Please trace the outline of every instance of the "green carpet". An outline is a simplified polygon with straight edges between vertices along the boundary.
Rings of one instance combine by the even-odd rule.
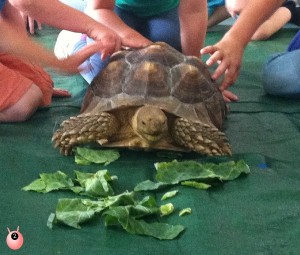
[[[0,124],[0,131],[0,213],[0,254],[50,255],[55,254],[75,255],[90,254],[112,255],[135,254],[165,254],[242,255],[288,255],[299,254],[300,246],[300,159],[299,155],[300,141],[300,101],[274,98],[265,95],[261,85],[261,67],[266,58],[273,53],[283,51],[296,32],[296,28],[285,28],[267,41],[249,43],[245,52],[240,77],[231,90],[239,96],[240,102],[230,104],[231,112],[225,124],[225,132],[229,138],[233,151],[233,160],[244,159],[252,169],[250,174],[206,191],[178,186],[179,194],[171,200],[178,210],[187,207],[192,207],[192,214],[182,217],[178,217],[178,211],[172,215],[160,220],[172,224],[182,224],[187,228],[177,239],[169,241],[160,241],[153,238],[128,234],[119,227],[105,228],[102,217],[83,225],[82,229],[78,230],[56,225],[51,231],[46,225],[49,214],[54,211],[59,198],[74,196],[68,192],[54,192],[44,195],[32,192],[25,192],[20,189],[36,179],[40,173],[60,170],[72,175],[74,170],[90,172],[105,168],[119,177],[114,187],[119,191],[132,190],[137,183],[147,179],[152,179],[155,173],[154,162],[170,160],[159,156],[155,151],[149,152],[122,150],[120,159],[105,167],[97,165],[83,166],[76,165],[72,156],[64,157],[51,145],[51,137],[60,122],[70,116],[77,114],[87,85],[80,76],[62,76],[56,73],[51,73],[57,87],[66,88],[72,93],[73,97],[68,99],[55,99],[51,107],[39,110],[29,121],[19,124]],[[19,225],[24,238],[24,244],[19,251],[10,250],[6,245],[7,227],[15,231]],[[47,27],[35,38],[48,47],[52,48],[58,31]],[[218,41],[229,26],[219,26],[216,30],[208,33],[206,43],[211,44]],[[192,153],[183,155],[182,159],[193,159],[204,162],[221,160],[202,157]],[[157,192],[156,195],[159,199],[163,192]]]

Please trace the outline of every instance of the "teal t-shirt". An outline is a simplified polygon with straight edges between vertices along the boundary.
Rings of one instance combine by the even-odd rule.
[[[115,5],[116,3],[116,6],[124,10],[130,11],[131,12],[140,17],[144,17],[158,15],[162,13],[170,10],[178,6],[179,4],[179,0],[116,0]]]
[[[1,12],[3,8],[6,1],[7,0],[0,0],[0,10]]]

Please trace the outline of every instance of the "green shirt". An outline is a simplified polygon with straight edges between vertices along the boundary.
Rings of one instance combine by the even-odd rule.
[[[136,16],[143,17],[158,15],[162,13],[170,10],[178,6],[179,4],[179,0],[116,0],[115,4],[120,8],[134,13]]]

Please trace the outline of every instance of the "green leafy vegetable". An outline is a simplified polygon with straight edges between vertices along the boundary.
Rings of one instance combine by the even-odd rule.
[[[38,179],[34,181],[30,184],[22,188],[22,190],[27,191],[34,191],[38,192],[47,193],[54,190],[67,189],[71,189],[74,185],[74,184],[71,178],[70,178],[64,173],[60,171],[58,171],[54,173],[44,173],[40,174],[40,179]]]
[[[126,207],[112,207],[104,213],[105,217],[105,222],[106,226],[120,224],[123,228],[123,229],[132,234],[145,235],[154,237],[161,240],[168,240],[176,238],[185,228],[181,225],[171,225],[164,223],[157,222],[153,223],[148,223],[145,221],[136,219],[136,217],[132,216],[130,210]]]
[[[113,195],[113,190],[109,182],[116,178],[110,176],[107,170],[100,170],[95,173],[86,173],[78,171],[75,171],[77,177],[76,181],[77,180],[82,188],[83,188],[81,192],[86,195],[93,197],[105,197],[109,195]]]
[[[55,213],[51,213],[48,218],[47,223],[47,227],[51,229],[53,228],[53,225],[56,219],[55,217]]]
[[[174,210],[174,205],[171,203],[159,206],[153,196],[147,196],[140,200],[137,199],[134,192],[125,192],[115,196],[112,188],[110,182],[117,178],[115,176],[111,176],[107,170],[100,170],[95,173],[88,173],[75,171],[76,179],[73,180],[61,171],[40,174],[40,178],[23,188],[26,192],[30,190],[45,193],[55,190],[71,190],[77,194],[89,196],[98,199],[96,200],[75,198],[76,199],[59,199],[55,214],[50,214],[47,223],[48,228],[52,228],[54,223],[62,223],[75,228],[80,228],[81,224],[103,214],[106,226],[115,225],[121,225],[123,229],[132,234],[147,235],[163,240],[176,238],[185,228],[180,225],[171,225],[159,222],[147,223],[144,218],[153,215],[159,215],[163,216],[171,214]],[[181,162],[173,161],[169,162],[156,163],[155,166],[157,171],[156,178],[157,183],[149,180],[140,183],[135,187],[135,191],[150,190],[161,188],[180,183],[185,185],[203,189],[208,189],[210,185],[200,182],[204,180],[215,179],[222,181],[235,179],[241,174],[250,172],[249,168],[243,160],[236,163],[232,161],[217,165],[212,163],[201,164],[195,161],[183,161]],[[119,153],[115,154],[113,150],[100,151],[96,151],[84,148],[76,148],[77,162],[81,162],[81,164],[88,164],[91,162],[108,164],[119,157]],[[176,195],[178,191],[174,190],[163,194],[162,200],[170,198]],[[179,212],[179,216],[191,213],[191,208],[185,208]]]
[[[191,208],[186,208],[182,209],[179,213],[179,216],[183,216],[187,214],[191,214],[192,211]]]
[[[100,170],[95,173],[88,173],[77,171],[75,173],[77,177],[76,181],[81,185],[76,187],[73,180],[64,173],[60,171],[54,173],[40,174],[40,179],[35,180],[30,184],[22,188],[25,191],[34,191],[38,192],[47,193],[54,190],[71,190],[75,193],[92,197],[105,197],[113,194],[113,190],[109,182],[116,179],[116,176],[110,176],[107,170]]]
[[[165,216],[171,214],[174,210],[175,209],[173,204],[172,203],[168,203],[160,206],[160,210],[161,216]]]
[[[185,161],[179,162],[175,160],[171,162],[166,162],[154,163],[157,171],[155,178],[157,182],[155,182],[148,180],[142,182],[136,185],[134,189],[136,191],[147,191],[154,190],[162,188],[180,183],[184,185],[190,186],[201,189],[205,189],[209,188],[209,184],[198,182],[200,180],[204,181],[206,180],[217,179],[221,181],[227,181],[232,180],[240,176],[242,173],[249,174],[250,172],[249,166],[242,160],[237,162],[231,161],[223,163],[218,164],[210,163],[206,163],[202,164],[192,160]]]
[[[145,180],[147,181],[144,181],[140,183],[135,186],[134,191],[146,191],[155,190],[165,187],[169,186],[170,184],[163,183],[159,182],[154,182],[150,180]]]
[[[59,199],[56,209],[56,218],[58,222],[63,223],[71,227],[80,228],[80,224],[88,221],[94,218],[95,215],[100,213],[104,210],[111,206],[116,206],[123,205],[134,204],[135,202],[133,195],[133,193],[125,192],[124,193],[114,196],[99,199],[98,201],[94,201],[89,199],[81,199],[77,198],[73,199]]]
[[[181,182],[181,185],[192,187],[199,189],[204,189],[204,190],[209,188],[212,186],[210,185],[205,183],[193,181],[185,181]]]
[[[75,152],[75,162],[78,164],[87,165],[92,163],[101,164],[107,165],[116,160],[120,157],[120,155],[118,151],[114,150],[96,150],[83,147],[76,147]]]
[[[238,177],[242,173],[249,174],[250,170],[247,164],[243,161],[239,161],[236,163],[233,161],[217,164],[212,163],[208,163],[202,164],[191,160],[179,162],[177,161],[156,163],[155,165],[157,172],[156,176],[156,180],[160,182],[172,184],[176,184],[182,181],[191,180],[191,179],[198,180],[208,179],[215,178],[221,180],[232,180]]]
[[[178,193],[178,190],[172,190],[174,191],[170,191],[166,193],[162,196],[161,200],[165,200],[173,197]]]

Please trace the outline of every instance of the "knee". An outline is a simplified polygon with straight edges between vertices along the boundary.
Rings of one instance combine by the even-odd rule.
[[[266,62],[263,67],[262,72],[262,85],[264,90],[267,94],[276,95],[281,89],[280,90],[281,84],[281,80],[278,76],[279,74],[278,70],[276,70],[272,64],[272,62]]]
[[[20,100],[10,107],[1,112],[0,113],[0,122],[22,122],[28,120],[41,104],[43,99],[43,94],[41,90],[37,86],[33,84]]]
[[[273,95],[276,96],[286,96],[294,93],[296,88],[295,87],[295,83],[296,83],[292,73],[291,72],[290,74],[288,69],[282,68],[284,63],[281,62],[280,56],[279,56],[269,60],[269,61],[264,64],[262,71],[262,84],[263,88],[267,94]]]

